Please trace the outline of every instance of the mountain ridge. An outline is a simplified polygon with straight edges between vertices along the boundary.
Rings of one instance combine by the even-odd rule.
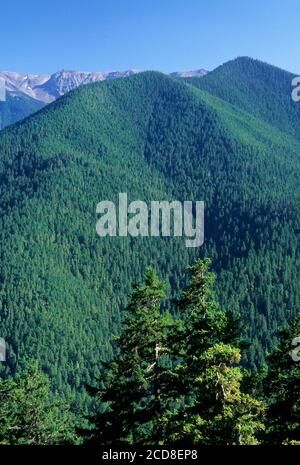
[[[194,85],[251,114],[260,118],[281,130],[285,130],[298,138],[300,137],[300,105],[292,100],[292,80],[296,75],[290,72],[256,59],[245,57],[239,57],[225,63],[201,78],[191,77],[186,81]]]
[[[0,130],[9,125],[19,121],[62,96],[81,85],[90,84],[94,82],[124,78],[143,72],[138,70],[112,71],[90,72],[86,72],[67,70],[63,69],[52,74],[35,74],[21,73],[6,71],[0,72],[0,78],[5,81],[7,100],[0,103]],[[202,69],[195,71],[173,73],[177,78],[191,76],[198,77],[206,74],[205,70]]]
[[[83,72],[63,69],[52,74],[44,74],[38,75],[5,71],[0,73],[0,78],[6,79],[7,93],[11,98],[6,113],[1,119],[5,126],[16,122],[79,86],[99,81],[111,80],[119,78],[126,78],[132,75],[146,72],[132,69],[125,71]],[[260,72],[262,68],[267,67],[274,75],[281,74],[285,80],[285,87],[280,90],[284,92],[284,106],[288,105],[289,91],[293,74],[258,60],[247,57],[239,57],[223,64],[209,72],[202,68],[196,70],[175,72],[169,74],[172,78],[185,79],[190,83],[219,97],[238,106],[242,109],[253,113],[253,108],[249,108],[249,102],[242,101],[244,93],[243,87],[245,84],[251,88],[247,75],[248,70],[254,68]],[[298,122],[300,113],[299,105],[295,104],[287,121],[283,121],[280,115],[285,113],[280,107],[273,111],[278,115],[277,127],[289,128],[290,133],[300,135]],[[262,117],[267,122],[273,122],[273,115],[271,115],[270,110],[265,107],[260,111],[260,103],[265,93],[270,94],[266,83],[252,93],[251,100],[256,99],[256,116]],[[226,85],[224,89],[219,85],[222,78]],[[5,105],[1,105],[0,112],[5,112]],[[18,97],[18,101],[12,102],[14,97]],[[269,87],[276,84],[275,80],[273,84],[269,83]],[[269,107],[273,104],[270,100]],[[276,98],[276,91],[273,97]],[[294,127],[293,133],[290,131]],[[228,85],[232,87],[227,89]]]

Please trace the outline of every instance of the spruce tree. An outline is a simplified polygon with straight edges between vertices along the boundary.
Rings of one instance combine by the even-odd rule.
[[[161,302],[165,295],[165,285],[156,275],[150,267],[146,273],[144,283],[135,287],[129,304],[126,309],[123,330],[117,341],[116,354],[112,361],[103,364],[103,370],[99,383],[99,388],[91,390],[101,403],[101,410],[92,421],[95,427],[92,433],[92,442],[106,444],[135,443],[145,443],[158,442],[163,435],[162,431],[163,427],[162,423],[165,398],[163,387],[166,369],[163,365],[163,358],[167,352],[165,345],[168,329],[172,322],[171,316],[161,316],[160,309]]]
[[[208,271],[211,261],[207,259],[203,261],[199,260],[189,268],[191,275],[191,280],[189,285],[183,293],[179,303],[184,324],[180,335],[175,335],[174,347],[179,347],[178,357],[182,361],[177,365],[178,383],[178,398],[181,398],[182,406],[175,414],[173,421],[170,425],[170,440],[184,440],[199,444],[253,444],[258,443],[254,434],[263,428],[261,419],[264,409],[263,404],[244,392],[242,388],[244,374],[240,366],[241,355],[236,336],[236,325],[230,315],[219,309],[214,298],[212,290],[214,275]]]

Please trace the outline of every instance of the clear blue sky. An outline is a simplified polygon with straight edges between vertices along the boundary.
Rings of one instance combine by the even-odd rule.
[[[299,0],[104,0],[16,0],[12,2],[1,2],[0,11],[0,70],[13,70],[21,72],[42,73],[50,73],[60,69],[94,70],[154,69],[166,72],[204,67],[210,70],[222,63],[237,56],[245,55],[260,59],[289,70],[300,73],[300,46],[299,42],[300,12]]]

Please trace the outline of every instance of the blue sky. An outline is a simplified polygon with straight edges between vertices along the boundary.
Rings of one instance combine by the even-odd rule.
[[[300,22],[299,0],[105,0],[53,0],[45,1],[29,0],[15,2],[1,2],[0,11],[0,38],[2,46],[0,56],[0,70],[13,70],[21,72],[42,73],[50,73],[60,69],[93,70],[155,69],[167,72],[192,69],[203,67],[210,70],[222,63],[238,56],[251,56],[294,72],[300,72],[299,30]]]

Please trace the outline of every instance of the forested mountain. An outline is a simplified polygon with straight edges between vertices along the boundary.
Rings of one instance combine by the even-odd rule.
[[[259,117],[268,123],[299,138],[300,136],[300,105],[291,100],[292,84],[293,74],[257,60],[246,57],[241,57],[224,64],[202,78],[192,77],[187,81],[206,91],[254,115]]]
[[[273,99],[273,87],[260,103],[260,111],[254,112],[256,102],[247,88],[239,101],[232,93],[238,90],[223,78],[219,81],[220,91],[195,86],[193,77],[185,82],[154,72],[147,72],[124,79],[91,84],[74,90],[24,121],[0,133],[0,252],[1,260],[0,281],[1,305],[0,335],[8,341],[8,361],[0,369],[5,376],[30,359],[37,358],[52,381],[54,389],[73,398],[74,404],[83,401],[82,385],[99,374],[99,360],[112,355],[112,337],[119,332],[122,308],[127,305],[127,296],[133,283],[140,280],[148,264],[169,278],[172,298],[182,286],[182,270],[197,257],[211,256],[218,276],[217,294],[222,306],[241,314],[250,347],[244,361],[253,370],[263,361],[278,328],[290,320],[299,309],[299,192],[300,144],[295,126],[290,127],[291,112],[297,112],[291,99],[276,97],[273,120],[267,110]],[[100,238],[96,234],[96,204],[102,200],[118,201],[119,192],[127,192],[129,200],[205,200],[205,244],[197,249],[187,249],[183,238],[131,237]],[[262,64],[265,73],[280,83],[284,73]],[[263,86],[268,76],[255,75],[256,87]],[[280,120],[275,118],[277,104],[281,109]]]

